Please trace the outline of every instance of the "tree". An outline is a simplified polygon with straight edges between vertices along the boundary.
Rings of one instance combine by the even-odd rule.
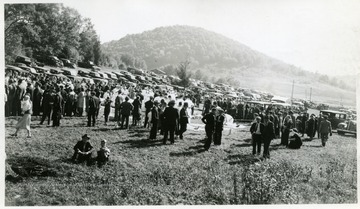
[[[186,60],[186,61],[180,63],[178,67],[177,74],[180,79],[179,83],[177,84],[185,88],[189,86],[190,85],[190,81],[191,73],[189,73],[188,68],[189,70],[190,61]]]

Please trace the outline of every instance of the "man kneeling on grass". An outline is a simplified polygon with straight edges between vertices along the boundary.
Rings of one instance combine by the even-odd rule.
[[[72,161],[75,163],[82,163],[86,161],[87,165],[91,165],[91,156],[93,149],[93,148],[89,141],[90,138],[86,134],[82,136],[82,140],[77,142],[77,143],[74,147],[74,154],[72,158]]]
[[[109,161],[110,151],[106,146],[106,141],[107,140],[103,139],[101,141],[101,147],[99,151],[97,153],[97,162],[99,167],[103,166],[104,165]]]

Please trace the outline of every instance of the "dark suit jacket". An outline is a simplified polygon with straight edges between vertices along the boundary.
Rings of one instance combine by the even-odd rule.
[[[130,116],[131,112],[133,109],[133,105],[127,101],[126,101],[122,103],[121,104],[121,108],[120,106],[121,110],[121,114],[125,115],[126,116]]]
[[[85,142],[81,140],[82,141],[78,141],[76,145],[74,146],[74,150],[77,151],[77,149],[78,149],[83,152],[85,152],[89,151],[93,148],[91,144],[88,142],[85,143]]]
[[[89,96],[89,111],[94,111],[98,109],[99,109],[100,105],[100,100],[99,98],[95,96],[91,96],[90,98]]]
[[[183,124],[187,124],[188,122],[188,117],[186,113],[186,111],[183,107],[180,111],[180,123]]]
[[[256,122],[252,124],[250,130],[251,134],[254,134],[256,131],[257,127],[257,123]],[[264,124],[262,123],[260,123],[260,133],[262,134],[264,131]]]
[[[262,133],[264,139],[269,140],[271,140],[275,138],[274,124],[270,121],[269,121],[267,125],[264,125],[264,129]]]
[[[173,107],[168,107],[164,110],[163,117],[165,126],[166,124],[169,128],[170,127],[176,126],[178,118],[179,118],[179,114],[177,109]]]

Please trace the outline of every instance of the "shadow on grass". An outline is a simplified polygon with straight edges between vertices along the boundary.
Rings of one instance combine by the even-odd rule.
[[[308,147],[321,148],[324,146],[320,145],[303,145],[304,147]]]
[[[243,143],[241,144],[237,144],[233,146],[240,147],[249,147],[253,145],[251,144],[247,144]]]
[[[225,160],[228,160],[230,165],[250,165],[260,161],[262,160],[260,158],[250,154],[237,154],[235,155],[229,155],[227,159]]]
[[[190,151],[178,152],[172,152],[171,151],[170,156],[176,157],[187,156],[194,156],[194,155],[207,151],[204,149],[204,145],[195,145],[197,146],[192,146],[187,149]]]
[[[31,177],[35,176],[46,177],[60,177],[64,176],[67,170],[67,169],[60,166],[56,166],[53,161],[51,161],[37,157],[24,156],[22,157],[14,157],[10,158],[6,161],[13,172],[17,174],[18,176],[23,177]]]
[[[145,148],[150,147],[163,146],[162,141],[163,140],[154,140],[142,139],[138,139],[136,140],[128,140],[115,142],[112,144],[117,144],[119,143],[124,144],[128,144],[129,146],[129,148]]]
[[[94,129],[91,131],[100,132],[104,132],[113,130],[117,130],[113,128],[97,128],[99,129]]]

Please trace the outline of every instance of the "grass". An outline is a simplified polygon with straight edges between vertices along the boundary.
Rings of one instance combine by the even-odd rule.
[[[186,131],[184,140],[177,140],[174,145],[162,145],[159,135],[157,141],[147,141],[148,131],[142,128],[135,128],[128,130],[116,130],[114,126],[85,127],[86,118],[65,119],[62,122],[62,127],[56,128],[35,125],[40,121],[33,121],[32,138],[27,140],[25,132],[21,132],[19,137],[15,138],[9,135],[14,132],[15,119],[6,119],[6,144],[7,164],[13,167],[20,166],[39,165],[50,171],[50,175],[29,175],[19,182],[5,181],[5,202],[6,206],[63,205],[174,205],[180,204],[194,205],[244,204],[357,203],[357,176],[356,139],[350,136],[333,135],[324,149],[321,145],[320,140],[306,141],[300,150],[290,150],[276,144],[280,143],[279,138],[273,141],[270,148],[271,159],[264,161],[250,154],[252,149],[249,139],[250,133],[246,130],[233,130],[231,136],[225,136],[221,147],[212,147],[207,153],[202,150],[204,130]],[[72,148],[84,133],[88,134],[94,147],[99,148],[101,139],[106,138],[111,152],[111,161],[104,167],[71,164],[69,160],[73,153]]]

